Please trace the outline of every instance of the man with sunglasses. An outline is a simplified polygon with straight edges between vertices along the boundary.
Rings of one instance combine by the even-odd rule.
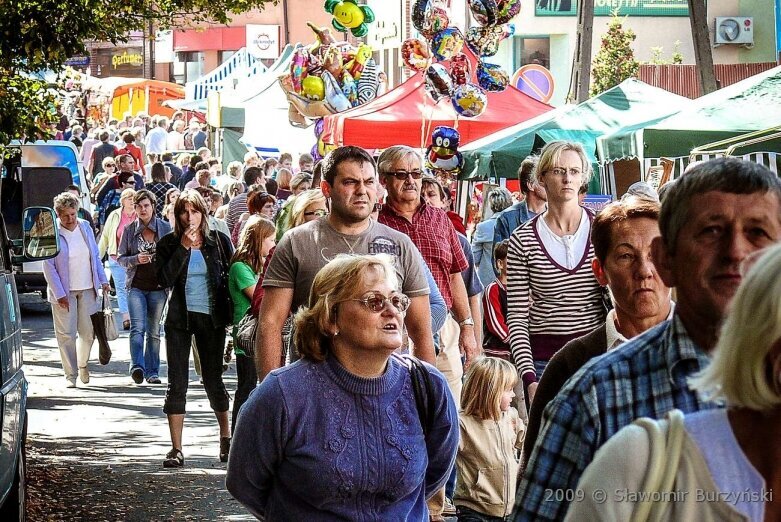
[[[265,274],[262,286],[264,292],[259,313],[259,324],[256,348],[256,367],[261,380],[272,370],[280,366],[282,353],[282,328],[289,314],[307,302],[314,277],[321,268],[339,254],[389,254],[394,258],[402,292],[410,298],[410,306],[405,318],[405,325],[418,357],[431,363],[435,361],[429,297],[430,290],[421,256],[409,237],[370,219],[377,197],[378,180],[374,160],[366,151],[358,147],[346,146],[331,151],[323,161],[323,180],[320,187],[332,206],[329,214],[289,230],[283,235],[276,248]]]

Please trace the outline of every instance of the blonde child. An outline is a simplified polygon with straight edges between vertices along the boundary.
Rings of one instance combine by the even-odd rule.
[[[514,390],[519,376],[511,363],[495,357],[482,357],[473,363],[467,374],[461,398],[460,427],[460,441],[456,463],[458,479],[453,501],[457,509],[459,522],[484,522],[502,521],[511,513],[515,497],[519,458],[518,454],[526,428],[511,403],[515,395]]]

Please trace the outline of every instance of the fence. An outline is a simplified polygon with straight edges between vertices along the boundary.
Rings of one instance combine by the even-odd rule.
[[[660,65],[642,64],[638,73],[638,79],[646,83],[689,98],[698,98],[701,94],[697,66],[689,64],[674,64]],[[766,62],[764,63],[729,64],[719,64],[713,65],[718,87],[724,87],[778,66],[775,62]]]

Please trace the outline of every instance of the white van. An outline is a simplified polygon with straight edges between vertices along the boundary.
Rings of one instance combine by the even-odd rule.
[[[0,194],[2,198],[0,205],[9,239],[22,239],[22,209],[29,207],[51,207],[55,196],[64,191],[72,184],[80,187],[82,207],[90,210],[89,193],[84,166],[79,160],[79,154],[75,145],[68,141],[57,141],[51,140],[22,144],[18,142],[11,143],[9,148],[19,149],[17,153],[6,159],[0,158]],[[45,297],[46,282],[43,275],[42,262],[23,263],[14,272],[18,292],[40,292]]]

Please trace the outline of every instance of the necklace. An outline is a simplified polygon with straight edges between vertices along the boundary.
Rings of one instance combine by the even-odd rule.
[[[355,254],[354,248],[355,248],[357,244],[360,240],[360,238],[357,239],[352,242],[352,244],[344,237],[342,235],[342,239],[348,248],[350,254]]]

